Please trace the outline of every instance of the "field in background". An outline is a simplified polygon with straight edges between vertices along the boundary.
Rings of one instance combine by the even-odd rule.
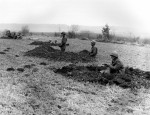
[[[68,34],[67,33],[68,38],[74,39],[77,38],[83,40],[93,40],[93,39],[99,42],[108,42],[112,43],[125,44],[130,43],[132,45],[149,45],[150,43],[150,38],[141,38],[137,36],[130,35],[126,36],[128,35],[120,35],[112,34],[111,32],[109,41],[104,39],[102,36],[102,34],[95,33],[88,31],[82,31],[77,33],[76,33],[71,36]],[[60,33],[58,32],[36,32],[38,33],[33,32],[29,35],[34,36],[39,36],[54,37],[60,37]]]

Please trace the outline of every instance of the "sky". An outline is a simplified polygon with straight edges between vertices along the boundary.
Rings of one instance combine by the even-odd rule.
[[[0,0],[0,23],[15,23],[36,24],[65,24],[70,25],[74,24],[78,25],[97,26],[102,26],[106,24],[110,25],[111,26],[117,26],[133,28],[136,32],[139,32],[150,33],[149,29],[150,27],[150,12],[149,14],[150,9],[149,4],[150,4],[149,0]]]

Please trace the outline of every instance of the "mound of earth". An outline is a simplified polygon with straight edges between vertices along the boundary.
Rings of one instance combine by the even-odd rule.
[[[30,45],[45,45],[56,46],[60,46],[58,45],[60,44],[51,42],[47,41],[49,42],[37,41],[33,41],[35,42],[30,43]],[[68,46],[70,44],[65,44]]]
[[[87,62],[95,60],[93,58],[89,56],[89,51],[85,50],[82,51],[77,53],[71,52],[62,52],[59,50],[52,48],[50,45],[46,44],[44,45],[39,45],[41,46],[37,47],[34,49],[27,52],[25,52],[25,56],[31,56],[41,58],[45,58],[51,60],[58,61],[73,62]]]
[[[111,74],[113,75],[104,74],[100,73],[100,71],[105,69],[105,67],[103,66],[100,67],[96,66],[77,66],[73,64],[70,64],[72,65],[61,67],[63,68],[57,69],[53,72],[61,74],[66,77],[69,78],[82,82],[90,82],[95,83],[93,82],[98,82],[103,85],[110,84],[110,85],[115,84],[121,87],[126,88],[141,88],[142,86],[146,88],[149,88],[150,86],[150,72],[145,72],[141,70],[137,69],[135,69],[127,67],[125,71],[125,74]]]

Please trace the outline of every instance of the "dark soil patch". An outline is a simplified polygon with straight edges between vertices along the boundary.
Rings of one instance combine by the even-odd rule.
[[[6,52],[10,52],[8,51],[12,48],[7,47],[9,48],[7,48],[2,51]]]
[[[6,52],[10,52],[9,51],[8,49],[6,49],[2,51]]]
[[[0,54],[7,54],[4,52],[0,52]]]
[[[30,69],[36,65],[34,64],[27,64],[29,65],[24,65],[23,69],[24,68],[26,68]]]
[[[32,45],[46,45],[55,46],[59,46],[59,44],[58,43],[54,43],[50,41],[46,42],[40,41],[35,41],[29,44]],[[70,44],[65,44],[68,46]]]
[[[15,57],[19,57],[19,55],[15,55]]]
[[[8,49],[12,49],[8,47],[7,49],[10,50]]]
[[[145,72],[141,70],[137,69],[130,68],[126,68],[125,74],[114,74],[110,75],[106,74],[103,74],[98,71],[100,71],[105,69],[105,67],[87,66],[78,66],[71,64],[72,65],[62,67],[61,69],[56,69],[55,72],[56,73],[62,74],[64,76],[80,82],[90,82],[95,83],[93,82],[98,82],[103,85],[110,84],[110,85],[115,84],[123,88],[141,88],[139,87],[144,86],[145,88],[149,88],[150,87],[150,83],[149,78],[150,72]]]
[[[0,39],[12,39],[12,37],[6,37],[2,36],[4,37],[0,37]]]
[[[24,72],[24,68],[17,68],[17,71],[22,72]]]
[[[25,52],[25,56],[31,56],[41,58],[45,58],[50,60],[59,61],[74,62],[87,62],[92,61],[95,59],[89,56],[89,51],[85,50],[82,51],[77,53],[71,52],[62,52],[59,50],[55,49],[48,45],[42,45],[38,47],[37,47],[34,49],[27,52]]]
[[[11,68],[7,68],[6,72],[7,71],[15,71],[15,70],[12,66]]]
[[[40,65],[45,65],[43,66],[48,65],[44,62],[41,62]]]
[[[29,44],[32,45],[39,45],[50,44],[50,42],[45,42],[39,41],[35,41]]]

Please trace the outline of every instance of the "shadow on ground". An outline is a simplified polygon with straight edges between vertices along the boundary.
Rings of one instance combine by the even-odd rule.
[[[49,60],[58,61],[73,62],[87,62],[94,61],[94,58],[90,57],[89,55],[89,51],[85,50],[81,51],[77,53],[73,52],[61,52],[60,50],[56,49],[55,49],[48,44],[43,44],[45,45],[41,45],[32,50],[25,52],[25,56],[31,56],[41,58],[45,58]]]
[[[100,71],[105,69],[105,67],[101,66],[102,67],[90,66],[77,66],[73,64],[68,65],[70,66],[64,66],[63,68],[54,70],[55,73],[57,73],[61,74],[66,77],[81,82],[90,82],[95,83],[93,82],[98,82],[103,85],[109,84],[110,85],[116,84],[117,85],[123,88],[139,88],[143,87],[148,88],[150,87],[150,72],[145,72],[141,70],[137,69],[130,68],[126,68],[125,73],[126,74],[114,74],[110,75],[106,74],[103,74],[98,71]]]

